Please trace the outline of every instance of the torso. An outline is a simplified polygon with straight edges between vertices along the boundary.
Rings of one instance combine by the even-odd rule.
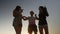
[[[46,16],[39,14],[39,23],[37,24],[42,25],[43,25],[47,24],[46,17]]]
[[[15,25],[22,24],[22,16],[19,12],[18,14],[14,19],[13,24]]]
[[[29,24],[35,24],[35,17],[29,17]]]

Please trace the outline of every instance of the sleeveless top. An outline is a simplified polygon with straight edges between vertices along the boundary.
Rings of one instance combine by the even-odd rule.
[[[39,14],[39,21],[38,25],[46,25],[47,24],[46,17],[44,14]]]
[[[13,25],[22,25],[22,16],[17,10],[16,15],[17,16],[15,16],[13,21]],[[18,13],[17,14],[17,12],[18,12]]]

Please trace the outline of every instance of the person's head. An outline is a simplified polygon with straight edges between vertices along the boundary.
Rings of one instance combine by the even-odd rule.
[[[42,13],[43,11],[43,6],[39,6],[39,13]]]
[[[34,12],[32,11],[30,11],[30,15],[33,16],[34,14]]]
[[[15,9],[15,10],[20,12],[21,14],[23,11],[24,10],[20,8],[22,7],[17,5]]]
[[[16,6],[16,9],[14,10],[20,10],[21,8],[21,6]]]

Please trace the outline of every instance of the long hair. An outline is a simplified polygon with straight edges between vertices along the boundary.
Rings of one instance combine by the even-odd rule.
[[[45,7],[43,7],[43,12],[45,16],[49,16],[48,11],[47,13],[47,8]]]
[[[18,13],[21,8],[20,6],[16,6],[16,7],[13,11],[13,16],[16,17],[18,16]]]
[[[15,10],[19,11],[21,8],[20,6],[16,6]]]

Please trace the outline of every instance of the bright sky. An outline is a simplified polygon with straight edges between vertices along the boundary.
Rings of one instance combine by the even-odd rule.
[[[24,9],[23,14],[25,16],[29,16],[30,9],[31,11],[32,9],[35,13],[36,14],[38,15],[38,7],[42,5],[42,6],[46,6],[49,14],[49,17],[47,19],[49,30],[49,34],[60,34],[60,0],[0,0],[0,34],[15,34],[15,31],[12,25],[13,21],[13,13],[12,15],[13,11],[17,5],[19,5],[23,8],[21,9]],[[22,34],[28,34],[27,28],[28,26],[28,21],[24,21],[23,19],[23,23]],[[38,24],[38,21],[36,21],[36,24]],[[39,30],[38,33],[39,34]]]

